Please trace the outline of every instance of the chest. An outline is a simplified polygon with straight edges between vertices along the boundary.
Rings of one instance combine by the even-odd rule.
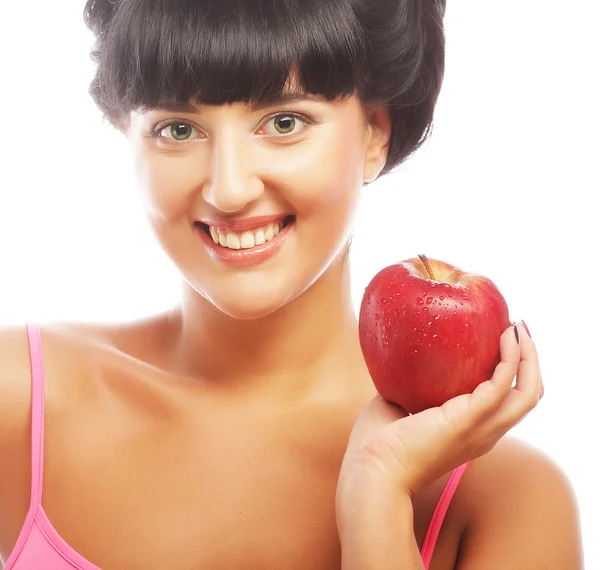
[[[122,418],[106,425],[92,416],[79,420],[77,433],[60,433],[65,427],[48,421],[43,507],[64,541],[103,570],[173,567],[180,569],[296,569],[332,570],[341,567],[335,512],[335,495],[337,478],[351,424],[339,418],[324,425],[319,417],[292,414],[287,419],[229,415],[221,409],[221,414],[207,412],[201,420],[182,424],[140,423]]]
[[[359,410],[351,408],[327,408],[274,413],[246,412],[209,402],[192,404],[193,420],[178,403],[173,409],[164,409],[162,401],[158,408],[150,401],[140,402],[143,409],[133,413],[131,406],[80,408],[71,414],[48,414],[46,421],[46,444],[43,507],[63,541],[102,570],[128,570],[149,568],[265,570],[285,569],[340,570],[340,551],[335,514],[335,496],[338,474],[352,426]],[[415,535],[420,546],[445,481],[439,481],[415,499]],[[460,533],[451,519],[445,523],[430,570],[451,570]]]

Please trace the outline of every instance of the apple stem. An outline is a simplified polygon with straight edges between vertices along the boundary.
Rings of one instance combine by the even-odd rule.
[[[427,258],[424,254],[419,254],[418,256],[425,266],[431,280],[436,280],[433,272]]]

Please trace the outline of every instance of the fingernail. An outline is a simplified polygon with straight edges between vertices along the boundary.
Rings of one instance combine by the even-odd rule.
[[[521,322],[523,326],[530,338],[531,338],[531,334],[525,322],[523,321],[521,321]]]
[[[516,325],[513,325],[515,337],[518,344],[520,344],[519,333]]]

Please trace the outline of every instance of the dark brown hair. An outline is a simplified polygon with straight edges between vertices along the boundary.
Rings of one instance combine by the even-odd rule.
[[[444,72],[445,46],[443,22],[446,0],[88,0],[84,12],[85,22],[97,37],[91,55],[98,68],[90,87],[90,94],[108,121],[118,129],[126,125],[130,111],[150,109],[172,103],[194,101],[199,104],[214,105],[238,102],[268,103],[282,93],[293,68],[303,91],[324,96],[329,100],[356,94],[365,105],[386,105],[392,115],[392,132],[384,174],[400,164],[422,144],[429,134]]]

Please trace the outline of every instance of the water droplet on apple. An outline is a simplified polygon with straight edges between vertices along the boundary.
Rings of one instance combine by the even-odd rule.
[[[437,283],[433,282],[431,284],[432,289],[433,288],[437,287]]]
[[[428,324],[429,326],[432,325],[432,321],[429,321]]]
[[[468,296],[467,293],[463,293],[462,296],[463,299],[468,300]]]
[[[421,295],[424,297],[428,296],[427,295],[427,292],[425,292]]]
[[[417,304],[419,305],[423,305],[424,304],[424,300],[422,298],[418,298],[417,300]]]
[[[428,310],[428,307],[424,307],[422,308],[423,312],[428,312],[429,308]]]
[[[453,293],[451,292],[449,292],[448,295],[451,299],[453,297]]]
[[[444,296],[440,296],[439,299],[443,301],[445,297]]]
[[[426,302],[428,305],[432,303],[433,299],[433,297],[427,297]]]
[[[457,311],[455,311],[454,310],[453,315],[456,315],[457,313]]]
[[[436,334],[434,334],[432,338],[435,338],[439,335]]]
[[[418,352],[418,349],[416,349],[412,352],[415,354],[419,353]]]
[[[434,318],[434,320],[438,320],[440,317],[440,315],[435,315]]]
[[[380,320],[380,315],[379,313],[375,313],[375,320]]]

